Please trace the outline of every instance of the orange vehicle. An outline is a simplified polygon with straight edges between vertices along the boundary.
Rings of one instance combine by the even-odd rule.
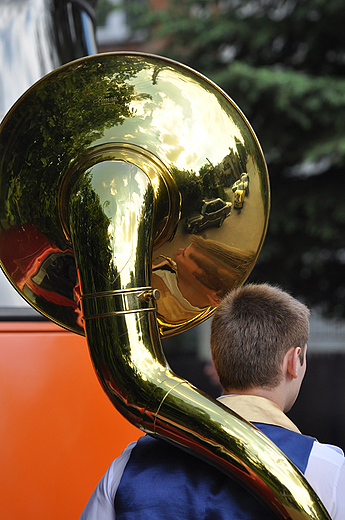
[[[108,399],[99,384],[91,363],[85,338],[67,331],[48,321],[35,318],[34,321],[0,321],[0,379],[1,431],[0,466],[1,470],[0,503],[0,515],[2,520],[24,519],[74,520],[78,518],[98,481],[114,458],[119,455],[129,442],[138,438],[141,433],[118,413]],[[9,309],[4,319],[9,320]]]

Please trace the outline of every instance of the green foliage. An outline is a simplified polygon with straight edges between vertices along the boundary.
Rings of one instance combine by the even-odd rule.
[[[92,187],[92,170],[80,178],[77,184],[75,193],[71,198],[71,227],[76,256],[79,260],[79,266],[88,291],[99,292],[110,290],[114,288],[112,283],[117,277],[117,269],[113,262],[110,240],[108,229],[110,221],[103,210],[99,197]]]
[[[14,111],[6,126],[0,141],[0,166],[4,173],[0,190],[1,225],[5,229],[14,223],[20,226],[28,222],[36,222],[42,232],[58,227],[59,212],[56,206],[61,174],[67,171],[73,159],[81,154],[98,138],[102,137],[106,128],[122,124],[125,119],[131,116],[129,105],[133,95],[133,88],[125,82],[138,70],[136,63],[129,63],[125,71],[122,62],[114,63],[110,59],[100,63],[96,60],[88,67],[76,64],[67,69],[62,69],[51,76],[50,81],[42,82],[34,89],[28,92],[21,102],[20,108]]]
[[[275,282],[304,298],[309,304],[321,306],[326,313],[345,317],[345,210],[342,195],[345,189],[344,169],[345,163],[345,13],[343,0],[168,0],[164,9],[153,10],[148,2],[131,0],[128,4],[128,21],[133,21],[133,30],[146,28],[152,41],[159,39],[163,46],[160,53],[184,63],[201,72],[221,86],[237,103],[250,121],[263,147],[270,173],[272,197],[272,207],[268,233],[262,252],[251,276],[251,280]]]
[[[114,4],[108,0],[98,0],[97,4],[96,13],[96,24],[99,26],[103,26],[106,24],[106,20],[108,15],[114,8]]]
[[[194,171],[180,170],[175,167],[172,168],[172,173],[178,189],[182,196],[181,219],[196,211],[200,210],[203,200],[219,197],[226,201],[228,198],[223,186],[231,186],[244,170],[239,171],[237,177],[234,172],[237,171],[232,169],[229,166],[232,160],[237,167],[239,162],[232,150],[221,164],[213,165],[210,161],[202,166],[196,175]]]
[[[201,178],[195,175],[195,172],[189,171],[179,171],[176,167],[172,169],[172,173],[178,189],[182,195],[182,199],[181,218],[183,218],[188,214],[199,209],[203,198],[203,189],[202,182]]]

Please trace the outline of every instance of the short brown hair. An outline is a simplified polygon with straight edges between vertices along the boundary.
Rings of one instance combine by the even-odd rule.
[[[303,364],[305,346],[309,335],[309,309],[303,304],[279,288],[264,284],[248,284],[232,291],[222,300],[215,312],[211,328],[211,348],[213,361],[223,388],[228,389],[233,388],[243,390],[258,387],[273,388],[278,385],[281,379],[281,363],[287,351],[293,346],[302,348],[300,359]]]

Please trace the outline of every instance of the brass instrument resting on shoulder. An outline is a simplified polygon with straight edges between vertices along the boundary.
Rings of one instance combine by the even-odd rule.
[[[113,53],[88,57],[63,66],[39,81],[22,96],[3,120],[0,130],[0,257],[3,270],[18,292],[36,309],[59,325],[77,333],[86,335],[93,364],[101,385],[114,406],[132,423],[145,432],[176,444],[238,479],[261,498],[281,519],[328,519],[328,514],[304,478],[289,460],[262,433],[231,411],[173,373],[167,364],[159,338],[182,332],[210,317],[223,295],[246,280],[257,258],[266,232],[269,209],[269,184],[266,165],[260,146],[248,122],[232,100],[209,80],[187,67],[165,58],[139,53]]]

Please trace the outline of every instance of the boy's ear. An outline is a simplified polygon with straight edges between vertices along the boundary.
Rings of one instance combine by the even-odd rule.
[[[291,347],[286,354],[286,365],[287,373],[294,379],[296,379],[298,375],[298,370],[300,362],[300,358],[301,348],[299,347]]]

